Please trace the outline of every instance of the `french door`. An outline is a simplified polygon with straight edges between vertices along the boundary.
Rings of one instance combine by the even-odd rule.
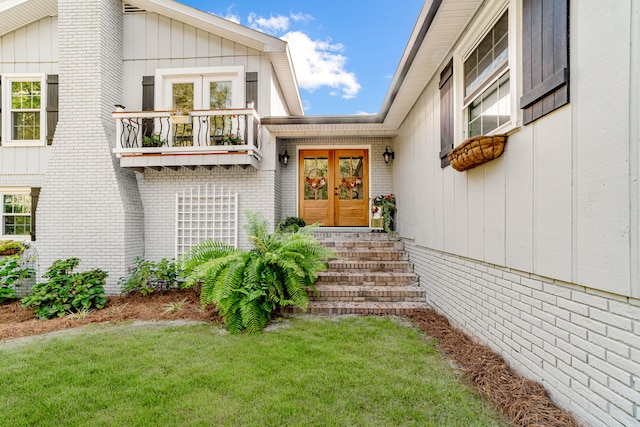
[[[317,223],[324,226],[368,226],[368,150],[362,149],[337,149],[335,150],[300,150],[299,155],[299,214],[308,224]]]

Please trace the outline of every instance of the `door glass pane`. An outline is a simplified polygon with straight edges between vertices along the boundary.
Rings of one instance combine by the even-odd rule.
[[[304,165],[304,200],[328,200],[328,157],[304,157],[303,163]]]
[[[231,107],[231,81],[223,81],[221,82],[210,82],[210,109],[223,109]]]
[[[194,109],[194,83],[174,83],[172,86],[172,109],[187,113]]]
[[[231,108],[231,81],[224,81],[220,82],[210,82],[209,87],[209,109],[226,109]],[[223,144],[223,135],[232,134],[232,115],[215,115],[210,117],[210,121],[209,126],[210,130],[209,134],[212,145],[219,145]]]
[[[363,176],[364,160],[362,156],[341,156],[339,159],[339,185],[340,187],[339,196],[341,200],[362,200],[364,196],[364,187]]]

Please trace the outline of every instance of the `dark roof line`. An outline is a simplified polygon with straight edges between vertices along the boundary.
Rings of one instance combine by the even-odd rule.
[[[441,6],[442,0],[433,0],[426,17],[410,50],[404,65],[398,74],[399,77],[394,86],[389,90],[381,108],[380,112],[374,115],[348,115],[326,116],[298,116],[268,117],[262,118],[262,124],[268,125],[303,124],[360,124],[383,123],[406,77],[434,19],[437,12]]]

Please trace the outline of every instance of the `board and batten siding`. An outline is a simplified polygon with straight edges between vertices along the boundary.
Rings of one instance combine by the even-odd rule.
[[[638,6],[627,2],[583,3],[571,2],[570,70],[571,103],[527,125],[510,136],[503,157],[463,173],[440,165],[440,98],[438,76],[434,76],[401,128],[395,143],[394,190],[397,194],[400,235],[424,247],[624,296],[640,298],[640,286],[637,271],[640,235],[639,193],[633,178],[639,176],[638,131],[640,94],[637,89],[639,37]]]
[[[141,109],[142,89],[142,77],[156,74],[156,69],[228,66],[243,66],[246,72],[256,72],[260,83],[272,73],[268,58],[260,52],[189,25],[154,13],[124,14],[124,47],[123,51],[124,67],[124,79],[122,104],[129,110],[135,111]],[[270,89],[268,85],[260,84],[258,90],[258,104],[256,108],[264,115],[268,115]]]
[[[0,37],[0,77],[4,74],[39,73],[49,75],[58,73],[58,18],[54,16],[41,19]],[[41,186],[42,176],[46,170],[50,149],[49,147],[0,147],[0,185],[11,186]]]

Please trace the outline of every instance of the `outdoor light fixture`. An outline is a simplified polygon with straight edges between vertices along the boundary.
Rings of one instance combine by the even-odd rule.
[[[279,161],[282,166],[282,167],[286,168],[288,164],[290,157],[290,156],[288,153],[286,148],[284,148],[280,153],[278,157],[279,157]]]
[[[384,159],[385,164],[388,165],[393,161],[395,157],[395,153],[392,151],[390,151],[390,147],[388,146],[386,147],[385,148],[385,152],[382,154]]]

